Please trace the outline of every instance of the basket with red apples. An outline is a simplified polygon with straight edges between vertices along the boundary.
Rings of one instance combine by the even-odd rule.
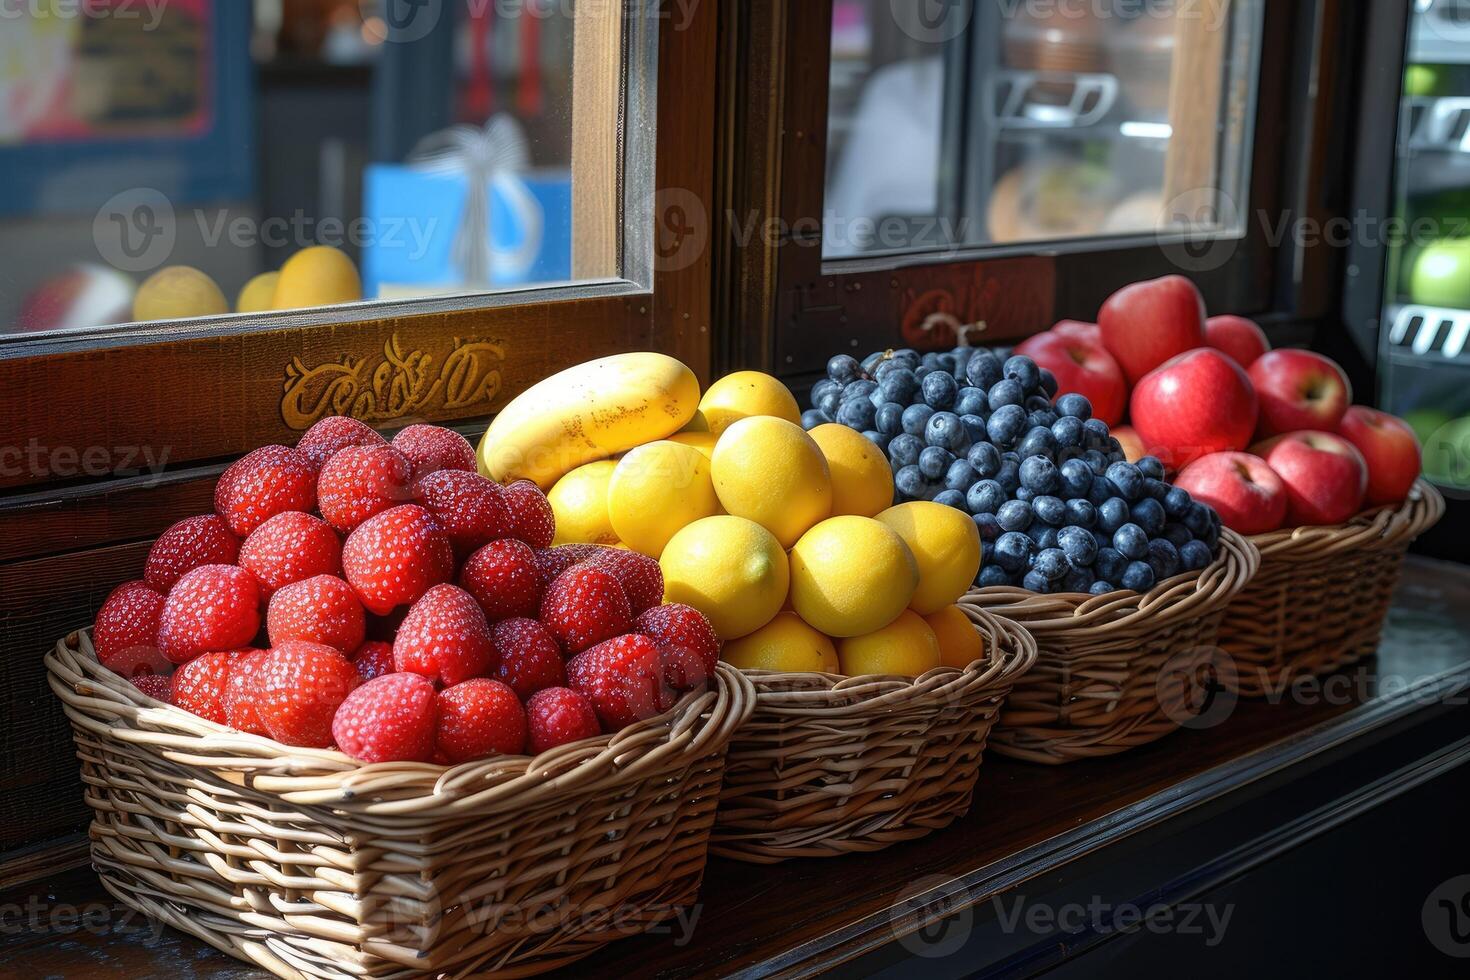
[[[1329,672],[1374,653],[1406,552],[1414,539],[1439,521],[1445,506],[1437,491],[1421,477],[1421,451],[1412,428],[1392,415],[1352,403],[1350,379],[1339,365],[1317,352],[1272,348],[1260,326],[1236,315],[1207,318],[1203,299],[1189,279],[1173,276],[1125,287],[1106,301],[1095,325],[1067,321],[1017,348],[1057,375],[1060,393],[1076,391],[1114,412],[1109,423],[1130,422],[1113,430],[1131,457],[1157,456],[1175,473],[1174,483],[1216,510],[1226,526],[1248,537],[1261,553],[1261,569],[1229,607],[1222,627],[1217,671],[1223,686],[1252,697],[1282,690],[1297,677]]]
[[[389,441],[359,421],[329,417],[307,432],[296,447],[263,446],[227,468],[215,486],[215,511],[173,524],[150,548],[141,579],[121,585],[105,600],[92,629],[68,636],[47,659],[50,681],[71,720],[93,811],[93,860],[111,892],[138,909],[285,976],[377,975],[398,970],[539,972],[674,915],[698,893],[730,738],[755,703],[751,682],[719,662],[719,644],[707,620],[688,606],[665,605],[659,564],[635,553],[596,546],[551,547],[555,516],[540,489],[526,480],[504,487],[478,474],[471,444],[450,429],[414,424]]]

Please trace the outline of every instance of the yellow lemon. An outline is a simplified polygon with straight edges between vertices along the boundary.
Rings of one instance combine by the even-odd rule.
[[[938,641],[943,666],[963,669],[985,656],[983,637],[979,631],[958,605],[951,605],[923,618],[934,632]]]
[[[775,417],[755,417],[738,420],[719,437],[712,460],[713,483],[721,504],[729,514],[753,520],[774,534],[787,550],[808,530],[831,514],[832,488],[829,468],[820,448],[797,424]]]
[[[255,276],[247,282],[238,295],[236,302],[236,312],[243,313],[266,311],[271,310],[280,274],[279,272],[266,272]]]
[[[791,604],[804,621],[831,637],[849,637],[871,633],[888,625],[908,606],[920,579],[913,555],[896,532],[873,519],[855,516],[840,516],[823,521],[805,534],[791,551]]]
[[[831,423],[815,427],[808,434],[818,445],[828,462],[832,480],[833,498],[832,512],[833,516],[850,515],[872,517],[893,504],[894,490],[892,468],[883,451],[857,431],[845,425]]]
[[[912,601],[912,608],[921,615],[928,615],[954,603],[970,589],[978,573],[981,560],[981,545],[978,529],[970,517],[958,509],[937,503],[919,501],[895,506],[877,515],[877,519],[894,530],[908,545],[918,563],[920,582]]]
[[[692,447],[698,450],[708,459],[712,460],[714,449],[719,437],[707,431],[695,431],[685,430],[670,436],[669,441]]]
[[[770,375],[754,371],[741,371],[726,376],[714,382],[705,392],[699,404],[699,412],[708,430],[718,436],[739,419],[761,416],[772,416],[796,424],[800,423],[800,410],[796,399],[784,384]]]
[[[188,266],[169,266],[156,271],[138,288],[133,301],[133,320],[147,321],[217,315],[230,312],[224,295],[211,277],[199,270]]]
[[[582,465],[572,470],[558,480],[547,495],[555,516],[556,523],[554,544],[581,543],[615,544],[620,540],[609,517],[609,484],[617,465],[614,461],[606,460]]]
[[[694,521],[722,513],[710,476],[710,461],[698,449],[671,441],[656,441],[630,450],[617,464],[608,487],[607,508],[613,529],[632,549],[657,558],[673,535]]]
[[[285,263],[280,271],[272,306],[281,310],[354,302],[362,299],[362,288],[357,269],[350,258],[343,252],[331,246],[313,246],[297,252]]]
[[[737,668],[789,672],[839,673],[838,655],[831,639],[811,627],[792,612],[780,612],[770,623],[753,633],[726,644],[720,656]]]
[[[703,413],[697,409],[689,422],[679,431],[682,433],[710,433],[709,425]]]
[[[886,675],[917,677],[942,665],[942,657],[938,639],[925,620],[910,610],[904,610],[891,624],[865,635],[841,639],[838,643],[838,655],[841,672],[849,676]]]
[[[761,526],[744,518],[722,515],[699,519],[676,533],[664,549],[659,562],[665,578],[665,600],[687,604],[704,613],[721,639],[730,640],[748,635],[771,621],[780,610],[791,585],[788,559],[775,537]]]

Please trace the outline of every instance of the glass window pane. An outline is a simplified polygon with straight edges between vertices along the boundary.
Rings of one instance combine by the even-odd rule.
[[[1260,0],[980,0],[901,4],[880,0],[835,0],[833,20],[824,254],[827,258],[1165,234],[1211,237],[1240,233],[1248,168],[1262,4]]]

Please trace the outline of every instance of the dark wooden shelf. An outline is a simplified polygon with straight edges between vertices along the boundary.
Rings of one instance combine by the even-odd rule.
[[[984,938],[994,899],[1018,889],[1063,891],[1086,880],[1091,894],[1156,895],[1162,903],[1204,892],[1470,761],[1463,692],[1470,688],[1470,569],[1412,558],[1378,657],[1332,679],[1270,699],[1235,704],[1221,721],[1109,759],[1050,769],[987,757],[970,815],[940,833],[874,854],[761,867],[714,859],[709,867],[696,916],[663,932],[622,941],[577,965],[578,976],[804,975],[846,964],[855,972],[875,972],[926,952],[943,923],[964,917],[972,944]],[[0,974],[48,976],[258,977],[264,975],[184,935],[155,927],[112,901],[87,867],[56,871],[0,895]],[[988,971],[1029,973],[1080,954],[1106,938],[1098,935],[1018,936],[1012,932],[953,962],[925,958],[926,976]]]

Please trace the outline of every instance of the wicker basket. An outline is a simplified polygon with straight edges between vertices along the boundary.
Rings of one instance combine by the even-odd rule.
[[[991,588],[973,591],[965,600],[1021,623],[1034,635],[1040,652],[1037,666],[1016,685],[991,739],[995,752],[1035,763],[1056,764],[1115,754],[1158,739],[1174,731],[1198,710],[1216,648],[1218,626],[1229,603],[1254,575],[1260,557],[1248,540],[1225,530],[1219,559],[1204,571],[1176,576],[1145,594],[1121,592],[1099,597],[1080,595],[1041,595],[1016,588]]]
[[[986,640],[986,657],[965,669],[937,668],[916,679],[872,676],[851,678],[821,673],[747,672],[757,691],[756,711],[731,743],[725,783],[711,845],[712,853],[755,863],[772,863],[796,857],[821,857],[876,850],[941,829],[968,811],[986,740],[1003,700],[1036,659],[1035,641],[1019,626],[969,605],[964,609]]]
[[[729,739],[754,706],[754,689],[739,672],[721,664],[714,690],[686,696],[673,710],[613,735],[563,746],[534,757],[502,757],[448,768],[418,763],[363,765],[336,751],[293,748],[220,726],[149,698],[98,663],[86,631],[63,639],[46,659],[50,683],[71,720],[92,820],[92,859],[107,890],[127,905],[283,977],[334,978],[535,974],[575,960],[616,938],[645,930],[694,901],[703,874]]]
[[[1326,674],[1375,653],[1409,545],[1444,516],[1445,501],[1433,486],[1421,479],[1402,505],[1367,511],[1346,524],[1322,527],[1300,527],[1252,537],[1262,557],[1260,572],[1228,607],[1219,642],[1232,661],[1230,669],[1220,671],[1221,685],[1241,695],[1255,697],[1284,690],[1297,677]]]

